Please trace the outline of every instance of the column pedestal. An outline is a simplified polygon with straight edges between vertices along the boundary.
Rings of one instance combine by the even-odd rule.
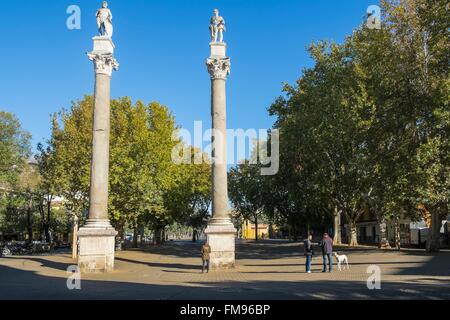
[[[207,235],[207,241],[211,248],[210,261],[211,269],[221,269],[234,268],[235,264],[235,243],[236,229],[229,219],[212,219],[204,233]]]
[[[92,222],[88,221],[88,223],[78,231],[79,245],[79,250],[78,265],[82,273],[112,272],[114,268],[115,244],[115,237],[117,236],[117,232],[109,223],[109,221],[99,222],[101,221]],[[110,226],[106,226],[107,223]]]

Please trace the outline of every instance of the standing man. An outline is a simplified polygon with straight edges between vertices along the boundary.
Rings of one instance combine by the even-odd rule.
[[[311,270],[312,258],[314,254],[313,247],[312,238],[312,234],[309,234],[307,239],[305,240],[304,241],[304,248],[306,259],[306,271],[307,273],[311,273]]]
[[[332,261],[333,245],[333,241],[326,232],[325,234],[324,232],[323,238],[320,243],[320,246],[322,250],[323,260],[323,269],[322,273],[327,271],[327,260],[328,258],[329,272],[332,272],[332,266],[333,262]]]
[[[223,33],[226,31],[225,22],[224,18],[219,15],[219,11],[218,9],[214,9],[214,14],[212,18],[211,19],[210,27],[211,35],[211,41],[214,42],[218,42],[218,38],[219,38],[219,42],[223,42]]]
[[[100,36],[105,36],[112,37],[113,33],[113,29],[112,20],[113,18],[110,9],[108,9],[108,4],[105,0],[102,4],[102,8],[97,11],[96,16],[97,20],[97,24]]]
[[[201,251],[202,255],[202,273],[205,273],[205,268],[209,274],[210,268],[210,258],[211,248],[209,244],[207,243],[204,245],[203,246]]]

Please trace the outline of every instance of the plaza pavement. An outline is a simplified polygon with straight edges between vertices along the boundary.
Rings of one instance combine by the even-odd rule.
[[[81,290],[67,290],[67,267],[74,264],[68,253],[43,256],[0,258],[0,299],[150,299],[155,300],[212,299],[238,300],[293,299],[450,299],[450,252],[446,251],[436,254],[429,254],[421,250],[384,251],[367,247],[360,247],[353,249],[346,247],[336,248],[338,252],[348,254],[351,266],[349,270],[338,272],[335,264],[333,273],[322,273],[322,256],[316,256],[313,261],[313,274],[305,274],[302,244],[279,241],[246,242],[237,241],[237,265],[235,269],[201,275],[199,255],[200,245],[187,242],[173,242],[160,247],[149,247],[143,250],[122,251],[117,253],[115,272],[107,274],[82,275]],[[382,290],[368,290],[366,283],[368,277],[367,268],[371,265],[377,265],[381,268]]]

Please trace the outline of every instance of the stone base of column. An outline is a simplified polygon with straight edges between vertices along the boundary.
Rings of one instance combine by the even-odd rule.
[[[210,262],[210,266],[212,270],[235,268],[235,248],[236,230],[230,219],[226,219],[212,219],[205,231],[208,243],[211,247]]]
[[[79,245],[78,265],[82,273],[91,273],[110,272],[114,270],[115,242],[115,238],[117,235],[117,231],[110,225],[109,221],[88,221],[86,225],[78,231]]]

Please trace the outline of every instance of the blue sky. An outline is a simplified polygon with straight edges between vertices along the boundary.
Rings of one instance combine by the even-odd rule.
[[[312,65],[305,48],[313,41],[324,39],[340,42],[360,24],[369,5],[377,4],[379,0],[347,0],[343,1],[309,0],[280,0],[248,1],[228,0],[110,0],[109,4],[114,16],[116,55],[121,67],[112,77],[112,97],[130,96],[133,100],[157,101],[170,107],[180,125],[191,131],[195,121],[203,121],[205,127],[210,126],[210,82],[205,63],[209,49],[209,20],[215,7],[219,8],[227,23],[225,39],[232,62],[232,72],[228,82],[228,128],[268,129],[273,123],[266,110],[281,92],[282,81],[292,83],[301,75],[301,69]],[[71,1],[61,0],[24,0],[20,1],[2,0],[0,4],[0,39],[2,46],[0,53],[0,109],[16,113],[25,129],[33,135],[33,147],[50,135],[50,114],[69,107],[71,102],[93,92],[94,78],[93,68],[85,53],[92,49],[92,36],[96,35],[95,13],[102,3],[96,0]],[[81,9],[81,30],[68,30],[66,26],[67,15],[66,10],[69,5],[78,5]]]

